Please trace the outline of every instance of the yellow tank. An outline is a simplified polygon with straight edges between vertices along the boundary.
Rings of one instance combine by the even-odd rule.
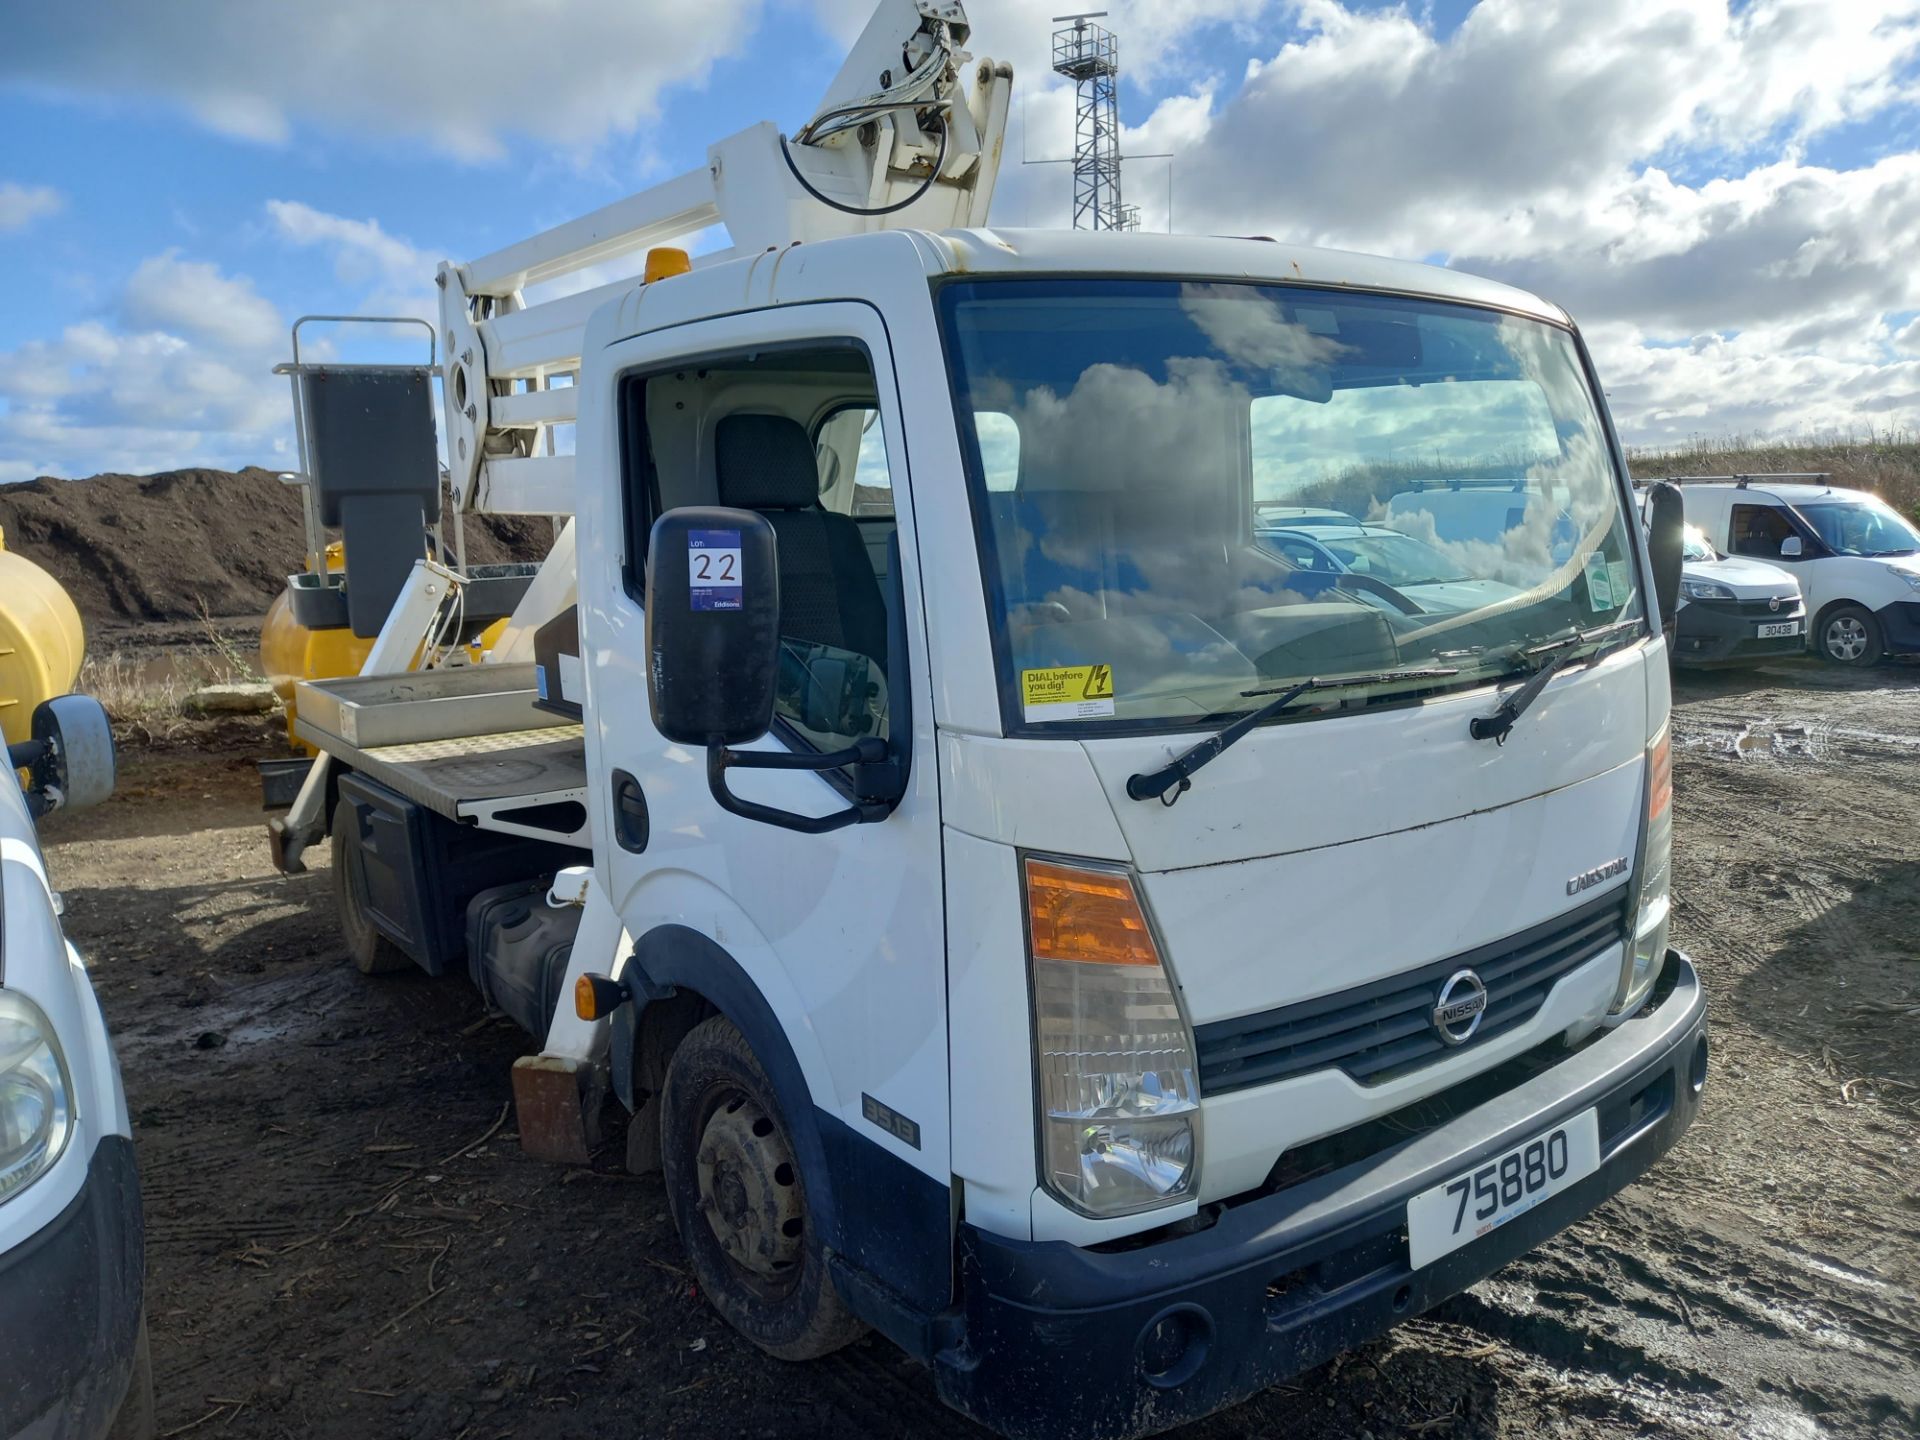
[[[359,673],[375,641],[356,636],[350,628],[311,630],[296,622],[285,590],[272,603],[262,623],[260,648],[261,672],[282,700],[289,744],[312,755],[314,748],[295,738],[294,727],[296,717],[295,686],[299,680],[327,679]],[[344,553],[341,541],[330,542],[325,554],[329,571],[344,570]],[[490,648],[506,625],[504,619],[489,627],[482,635],[480,649]],[[417,654],[409,666],[419,662]]]
[[[313,748],[294,738],[295,686],[299,680],[331,678],[359,673],[374,639],[357,637],[350,628],[311,630],[295,621],[287,592],[283,591],[271,604],[262,623],[260,647],[261,673],[273,687],[283,704],[289,743],[312,754]],[[344,569],[343,546],[337,541],[327,546],[326,556],[329,572]]]
[[[23,556],[6,550],[4,532],[0,532],[0,731],[9,745],[30,739],[31,715],[40,702],[72,691],[84,655],[84,631],[81,618],[71,598],[49,573]]]

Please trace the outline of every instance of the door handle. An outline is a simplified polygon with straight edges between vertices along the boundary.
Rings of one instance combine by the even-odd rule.
[[[638,781],[630,773],[617,769],[612,773],[613,795],[613,816],[616,841],[622,849],[632,853],[645,852],[650,833],[650,817],[644,793]]]

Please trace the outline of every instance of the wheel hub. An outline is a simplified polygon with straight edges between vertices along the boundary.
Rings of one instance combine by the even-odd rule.
[[[736,1094],[723,1101],[711,1114],[703,1130],[696,1158],[700,1210],[725,1254],[745,1270],[772,1281],[791,1271],[801,1258],[804,1241],[802,1206],[793,1159],[779,1126],[751,1099]]]
[[[1830,653],[1849,661],[1856,659],[1864,650],[1867,637],[1864,626],[1852,616],[1844,616],[1834,620],[1827,628],[1827,643]]]

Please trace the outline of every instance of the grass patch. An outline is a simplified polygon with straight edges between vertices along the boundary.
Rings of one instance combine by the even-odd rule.
[[[83,663],[75,689],[99,700],[117,729],[152,741],[172,738],[183,732],[196,717],[186,708],[189,698],[209,685],[259,682],[262,678],[249,654],[203,607],[203,637],[188,644],[90,654]]]
[[[1784,439],[1767,439],[1736,435],[1713,440],[1699,439],[1679,448],[1628,447],[1629,468],[1636,479],[1722,474],[1760,474],[1772,472],[1826,472],[1835,487],[1865,490],[1876,494],[1908,516],[1920,519],[1920,433],[1903,428],[1869,429],[1861,431],[1825,432]]]

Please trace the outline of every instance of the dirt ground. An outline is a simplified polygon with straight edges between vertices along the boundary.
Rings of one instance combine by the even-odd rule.
[[[978,1435],[935,1401],[927,1374],[876,1339],[804,1368],[768,1360],[727,1331],[690,1284],[657,1180],[622,1174],[617,1134],[591,1169],[552,1169],[520,1154],[508,1101],[508,1065],[530,1045],[457,979],[361,978],[342,957],[324,868],[288,879],[270,871],[248,755],[271,752],[270,732],[235,721],[201,746],[128,749],[119,796],[102,811],[48,822],[49,862],[121,1047],[147,1206],[150,1315],[163,1434],[326,1437]],[[1805,663],[1682,681],[1676,715],[1677,942],[1694,954],[1712,990],[1715,1067],[1703,1116],[1675,1154],[1591,1219],[1434,1313],[1185,1434],[1196,1437],[1574,1437],[1654,1435],[1913,1437],[1920,1423],[1920,670],[1884,670],[1859,679]]]

